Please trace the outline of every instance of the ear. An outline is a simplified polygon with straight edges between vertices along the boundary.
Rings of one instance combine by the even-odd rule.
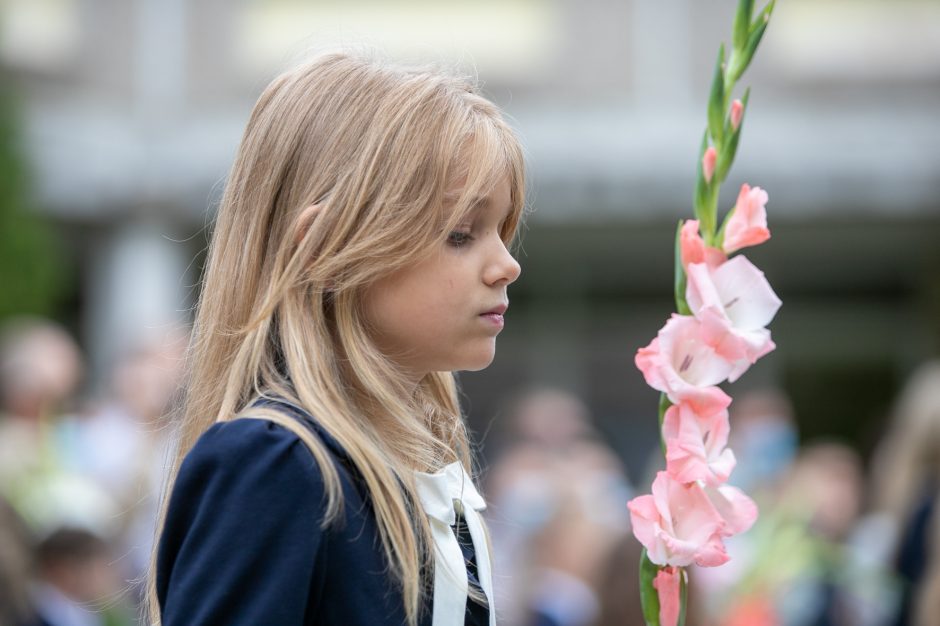
[[[296,221],[296,230],[294,234],[294,244],[298,246],[319,214],[320,214],[323,204],[313,204],[302,210],[299,215]]]

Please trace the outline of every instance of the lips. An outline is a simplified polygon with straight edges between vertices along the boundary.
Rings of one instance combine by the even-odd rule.
[[[503,303],[488,310],[488,311],[482,313],[478,316],[498,332],[503,328],[504,324],[503,314],[507,310],[508,306],[507,304]]]

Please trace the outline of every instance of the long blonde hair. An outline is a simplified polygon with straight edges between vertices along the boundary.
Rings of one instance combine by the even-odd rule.
[[[873,474],[875,478],[875,505],[877,509],[886,513],[900,526],[904,525],[922,497],[926,488],[940,488],[940,361],[930,361],[921,365],[910,377],[896,403],[891,427],[876,454]]]
[[[940,596],[940,486],[940,360],[931,360],[920,365],[910,376],[896,402],[891,426],[875,457],[872,471],[876,509],[887,515],[893,525],[895,553],[899,550],[914,514],[925,498],[934,498],[933,512],[927,524],[924,538],[928,549],[925,572],[912,591],[911,604],[912,624],[919,626],[940,625],[940,616],[937,611],[937,600]]]
[[[243,417],[270,419],[295,433],[309,448],[324,475],[328,495],[324,527],[342,512],[342,498],[336,471],[322,442],[294,419],[269,408],[250,408],[258,396],[276,396],[305,408],[347,451],[368,487],[390,572],[400,580],[408,623],[415,624],[422,606],[421,568],[432,563],[427,519],[415,511],[414,471],[434,471],[456,459],[471,468],[471,455],[452,372],[432,372],[416,388],[375,345],[362,313],[362,290],[387,274],[424,258],[505,175],[510,183],[513,210],[500,235],[507,244],[513,239],[524,207],[524,172],[521,146],[495,106],[480,95],[471,81],[434,70],[401,67],[344,53],[321,56],[276,78],[263,92],[250,117],[222,199],[210,245],[188,359],[187,383],[179,414],[179,448],[171,464],[171,483],[184,457],[211,423]],[[150,618],[156,625],[160,620],[152,574],[148,595]],[[304,209],[315,204],[321,207],[310,224],[304,223]]]

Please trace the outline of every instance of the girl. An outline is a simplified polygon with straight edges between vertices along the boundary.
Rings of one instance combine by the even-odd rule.
[[[488,550],[478,510],[484,507],[468,474],[471,456],[452,371],[484,369],[491,361],[507,304],[507,289],[521,269],[508,250],[524,206],[524,172],[520,144],[497,110],[467,81],[427,71],[394,67],[335,53],[281,75],[263,92],[251,115],[216,219],[196,318],[172,486],[165,503],[150,594],[151,622],[170,626],[262,624],[282,625],[495,624]]]

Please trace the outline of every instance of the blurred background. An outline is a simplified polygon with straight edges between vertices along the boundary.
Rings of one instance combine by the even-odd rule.
[[[430,60],[478,74],[487,95],[506,110],[529,152],[532,208],[518,253],[524,272],[510,292],[512,303],[496,361],[487,371],[460,376],[466,411],[482,455],[495,543],[506,558],[505,624],[638,624],[633,598],[637,554],[623,502],[647,490],[657,464],[656,396],[633,365],[635,351],[649,342],[672,310],[673,237],[677,219],[690,217],[696,158],[717,45],[730,39],[733,0],[488,0],[433,2],[306,0],[0,0],[0,417],[0,585],[0,624],[26,624],[31,607],[47,606],[46,624],[133,623],[133,580],[146,561],[162,448],[160,421],[174,387],[214,211],[250,108],[272,76],[324,47],[368,45],[403,60]],[[732,388],[737,480],[761,503],[764,521],[736,545],[738,565],[694,575],[692,624],[912,624],[932,575],[933,500],[940,485],[940,377],[927,363],[940,349],[940,3],[935,0],[781,0],[755,60],[739,85],[753,87],[740,148],[719,207],[729,209],[742,182],[767,188],[771,242],[747,252],[785,302],[771,327],[777,347]]]

